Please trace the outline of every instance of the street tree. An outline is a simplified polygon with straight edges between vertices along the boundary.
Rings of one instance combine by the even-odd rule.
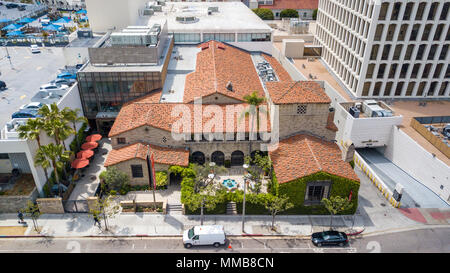
[[[289,209],[293,207],[293,203],[289,202],[289,197],[285,195],[281,196],[277,196],[269,194],[268,194],[267,198],[265,201],[265,208],[269,210],[271,214],[272,218],[272,222],[271,229],[275,231],[275,217],[278,213]]]
[[[20,211],[32,219],[34,228],[36,232],[40,233],[40,230],[38,229],[38,225],[37,221],[41,214],[41,213],[37,204],[29,200],[27,203],[27,206]]]
[[[91,217],[104,220],[105,228],[106,232],[107,231],[109,230],[108,219],[114,218],[116,215],[120,213],[120,206],[114,199],[111,195],[107,195],[96,200],[95,201],[93,205],[90,209],[89,213]]]
[[[332,229],[332,225],[333,215],[335,215],[344,211],[351,208],[353,205],[346,196],[345,198],[338,196],[333,196],[328,199],[326,198],[322,198],[322,202],[327,210],[330,212],[330,229]]]
[[[203,187],[199,193],[192,194],[190,198],[185,203],[190,209],[194,211],[200,209],[201,219],[201,225],[203,225],[204,219],[204,209],[210,210],[214,210],[218,204],[224,201],[226,191],[219,186],[221,185],[213,184],[208,184],[207,186]]]
[[[280,18],[299,18],[299,14],[298,14],[297,10],[293,9],[285,9],[280,12]]]

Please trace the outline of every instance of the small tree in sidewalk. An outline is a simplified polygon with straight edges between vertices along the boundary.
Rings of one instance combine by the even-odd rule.
[[[27,206],[21,210],[24,214],[32,219],[34,228],[36,232],[40,233],[39,229],[38,228],[37,221],[41,214],[41,213],[37,204],[32,202],[33,201],[28,201],[27,204]]]
[[[113,200],[112,196],[108,195],[103,197],[96,200],[93,206],[90,210],[90,214],[95,220],[95,218],[99,219],[103,218],[105,226],[105,230],[108,231],[109,229],[108,223],[108,219],[113,218],[119,213],[120,213],[120,205],[119,205]]]
[[[322,202],[327,210],[330,212],[330,229],[332,229],[332,225],[333,215],[335,215],[346,210],[351,208],[353,205],[349,200],[348,198],[344,198],[339,196],[333,196],[328,199],[326,198],[322,198]]]
[[[282,196],[268,195],[266,200],[265,203],[265,208],[269,210],[271,214],[272,218],[272,222],[271,229],[275,231],[275,217],[278,213],[289,209],[293,207],[294,205],[290,202],[289,201],[289,197],[285,195]]]
[[[203,225],[204,219],[204,209],[210,210],[214,210],[218,204],[224,201],[225,194],[224,196],[225,191],[222,190],[213,184],[209,184],[209,185],[205,187],[198,193],[192,194],[191,198],[185,203],[189,208],[189,209],[194,211],[200,209],[201,221],[201,225]]]

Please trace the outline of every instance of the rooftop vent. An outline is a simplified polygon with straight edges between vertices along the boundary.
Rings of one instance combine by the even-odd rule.
[[[198,18],[194,16],[177,16],[176,19],[177,22],[188,24],[186,23],[194,23],[198,21]]]
[[[229,81],[226,86],[227,90],[230,91],[234,91],[233,88],[231,81]]]
[[[208,43],[207,45],[202,46],[201,49],[202,50],[208,49],[209,47]]]
[[[211,10],[211,12],[219,12],[219,10],[218,6],[210,6],[212,7],[208,7],[208,14]]]
[[[225,47],[224,46],[219,44],[217,47],[219,49],[225,50]]]

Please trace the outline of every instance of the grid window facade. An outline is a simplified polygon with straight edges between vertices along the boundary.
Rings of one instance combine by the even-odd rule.
[[[341,81],[345,87],[357,97],[399,97],[450,96],[445,77],[447,73],[443,73],[449,62],[448,48],[450,43],[449,14],[450,0],[433,0],[429,1],[419,0],[404,1],[396,0],[382,0],[378,1],[364,0],[320,0],[319,5],[315,39],[314,43],[323,47],[323,59],[330,69]],[[422,80],[426,82],[410,84],[406,81],[412,78]],[[419,78],[422,74],[428,76],[423,79]]]

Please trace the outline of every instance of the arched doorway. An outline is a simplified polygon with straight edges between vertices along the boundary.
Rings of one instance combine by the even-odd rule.
[[[197,164],[202,165],[205,163],[205,157],[204,153],[203,153],[199,151],[192,153],[192,162]]]
[[[216,151],[212,153],[211,157],[211,161],[216,163],[218,165],[224,165],[225,157],[223,152],[219,151]]]
[[[236,150],[238,151],[234,151],[231,155],[231,166],[242,166],[244,163],[244,153],[242,151]]]

